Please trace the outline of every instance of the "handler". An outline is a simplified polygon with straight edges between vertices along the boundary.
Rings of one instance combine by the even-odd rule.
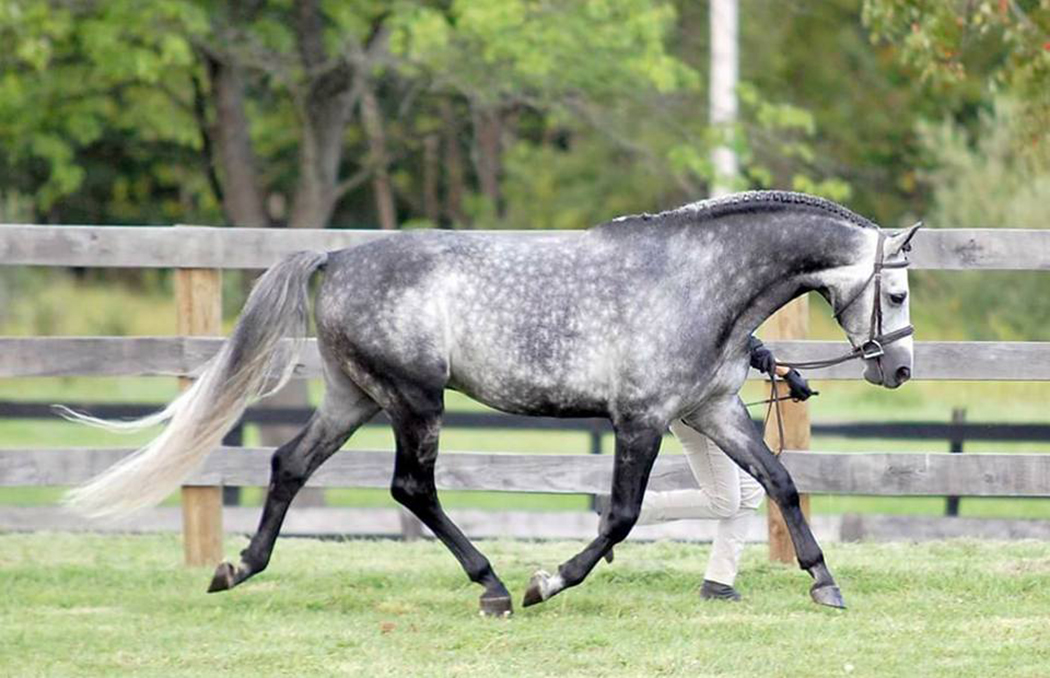
[[[748,518],[757,510],[764,496],[762,487],[725,454],[707,437],[678,420],[671,424],[670,430],[680,442],[699,489],[645,492],[638,525],[653,524],[683,519],[719,519],[718,526],[700,594],[702,598],[739,601],[741,597],[733,586],[746,539]],[[767,374],[775,373],[789,385],[791,397],[802,402],[814,394],[807,382],[796,370],[777,365],[773,354],[754,336],[749,339],[750,363],[753,368]]]

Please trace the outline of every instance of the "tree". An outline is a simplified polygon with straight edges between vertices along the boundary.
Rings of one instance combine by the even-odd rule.
[[[922,80],[945,97],[948,108],[957,110],[960,104],[977,100],[985,110],[990,108],[994,93],[1006,91],[1020,107],[1019,112],[1026,133],[1039,135],[1050,125],[1050,3],[1046,0],[948,0],[941,2],[926,2],[922,0],[865,0],[863,18],[874,39],[894,45],[902,62],[915,70]]]

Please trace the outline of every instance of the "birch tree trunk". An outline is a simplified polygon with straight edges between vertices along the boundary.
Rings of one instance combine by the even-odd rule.
[[[710,124],[724,135],[723,139],[728,140],[737,119],[737,89],[739,74],[738,43],[738,9],[737,0],[711,0],[710,7],[711,50],[709,103],[710,107]],[[712,197],[718,197],[731,192],[738,173],[737,155],[726,143],[713,148],[711,156],[714,172],[710,193]]]

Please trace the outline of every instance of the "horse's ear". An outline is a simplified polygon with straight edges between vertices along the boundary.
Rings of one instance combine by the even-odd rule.
[[[892,255],[901,252],[909,252],[911,249],[910,242],[918,230],[923,226],[923,222],[919,220],[916,224],[909,228],[895,233],[889,237],[886,250],[887,254]]]

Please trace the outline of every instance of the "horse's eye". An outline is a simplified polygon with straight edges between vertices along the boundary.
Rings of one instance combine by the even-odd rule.
[[[896,305],[900,305],[904,303],[907,297],[907,292],[901,292],[899,293],[893,293],[889,295],[890,301]]]

